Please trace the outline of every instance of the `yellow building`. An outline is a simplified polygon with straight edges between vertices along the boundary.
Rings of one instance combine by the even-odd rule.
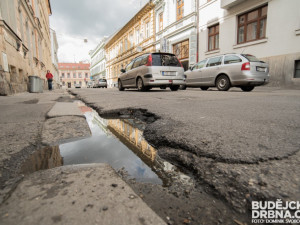
[[[156,159],[157,151],[155,148],[148,144],[148,143],[143,136],[143,131],[142,131],[135,127],[127,120],[113,119],[109,119],[108,122],[107,126],[110,130],[112,129],[120,136],[124,138],[129,142],[136,147],[136,149],[152,162]]]
[[[7,95],[19,92],[27,91],[28,87],[28,76],[33,75],[41,77],[44,81],[46,85],[46,81],[45,77],[47,69],[52,70],[50,31],[49,24],[49,17],[51,14],[50,0],[1,0],[0,3],[0,84],[0,95]],[[54,79],[54,85],[57,83]]]
[[[155,43],[155,31],[154,8],[154,4],[150,0],[130,21],[112,36],[110,38],[107,42],[105,48],[106,55],[107,59],[106,66],[107,81],[108,87],[117,87],[118,79],[119,74],[121,69],[126,67],[127,64],[134,58],[142,54],[152,52],[155,50],[154,41]]]

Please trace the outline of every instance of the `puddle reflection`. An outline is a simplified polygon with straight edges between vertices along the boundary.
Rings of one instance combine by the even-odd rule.
[[[22,173],[27,174],[35,172],[35,171],[48,169],[61,166],[63,165],[63,159],[60,153],[59,146],[54,146],[56,147],[47,147],[41,150],[37,151],[29,157],[29,159],[22,165],[21,169]]]
[[[26,174],[31,173],[38,170],[47,169],[64,165],[84,164],[95,163],[106,163],[110,165],[117,171],[125,171],[129,178],[133,178],[140,182],[158,184],[166,186],[171,184],[170,176],[176,174],[176,179],[183,180],[187,180],[187,177],[180,173],[175,166],[160,159],[155,148],[148,143],[143,136],[143,131],[145,128],[145,124],[139,120],[127,118],[128,119],[103,119],[95,111],[78,101],[78,106],[85,116],[91,131],[92,136],[88,138],[63,144],[55,147],[48,147],[36,152],[22,165],[22,172]]]
[[[138,128],[142,129],[145,125],[137,121],[129,119],[124,120],[114,119],[102,119],[96,112],[85,107],[80,107],[80,109],[84,111],[88,123],[91,130],[92,136],[88,138],[69,143],[63,144],[59,146],[61,154],[64,160],[64,165],[95,163],[109,163],[115,170],[119,170],[123,168],[127,171],[129,178],[135,178],[138,182],[143,182],[159,184],[163,184],[162,178],[153,171],[154,161],[156,153],[156,150],[146,142],[142,135],[143,133]]]

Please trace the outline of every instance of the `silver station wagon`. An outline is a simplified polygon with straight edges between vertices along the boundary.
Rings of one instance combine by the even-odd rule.
[[[136,88],[140,91],[145,91],[149,90],[153,87],[160,87],[162,90],[168,87],[173,91],[177,91],[180,85],[185,85],[185,79],[184,70],[180,62],[174,54],[164,53],[149,53],[138,57],[134,59],[127,65],[125,69],[121,69],[121,73],[118,79],[118,87],[121,92],[126,88]]]
[[[247,54],[224,54],[226,55],[217,56],[213,57],[203,60],[196,64],[187,71],[185,72],[186,78],[186,87],[199,87],[203,90],[206,90],[210,87],[217,87],[221,91],[226,91],[230,89],[230,87],[238,87],[245,91],[249,92],[253,90],[255,86],[263,85],[269,83],[269,68],[268,64],[256,58],[255,56]]]

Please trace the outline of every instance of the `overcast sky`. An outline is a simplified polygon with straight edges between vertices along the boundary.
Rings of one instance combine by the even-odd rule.
[[[52,14],[50,17],[50,27],[56,31],[59,47],[58,54],[59,62],[71,62],[85,60],[90,60],[88,52],[96,47],[102,37],[112,35],[115,31],[123,26],[137,13],[140,8],[146,4],[149,0],[51,0]],[[83,42],[85,38],[89,41],[87,43]]]

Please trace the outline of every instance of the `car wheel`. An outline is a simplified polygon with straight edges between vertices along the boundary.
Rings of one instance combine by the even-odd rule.
[[[178,89],[182,90],[186,90],[187,86],[186,88],[186,85],[180,85],[180,88]]]
[[[121,80],[118,80],[118,87],[119,91],[124,91],[124,88],[122,84]]]
[[[137,87],[138,91],[146,91],[146,89],[143,83],[143,81],[141,77],[140,76],[137,80]]]
[[[200,89],[204,91],[208,90],[209,87],[200,87]]]
[[[241,86],[243,87],[239,87],[245,92],[249,92],[251,91],[256,87],[252,86]]]
[[[219,76],[216,82],[216,85],[219,91],[228,91],[230,88],[230,82],[229,78],[225,75],[220,75],[222,76]]]
[[[170,86],[171,91],[177,91],[179,89],[179,85],[174,85]]]

